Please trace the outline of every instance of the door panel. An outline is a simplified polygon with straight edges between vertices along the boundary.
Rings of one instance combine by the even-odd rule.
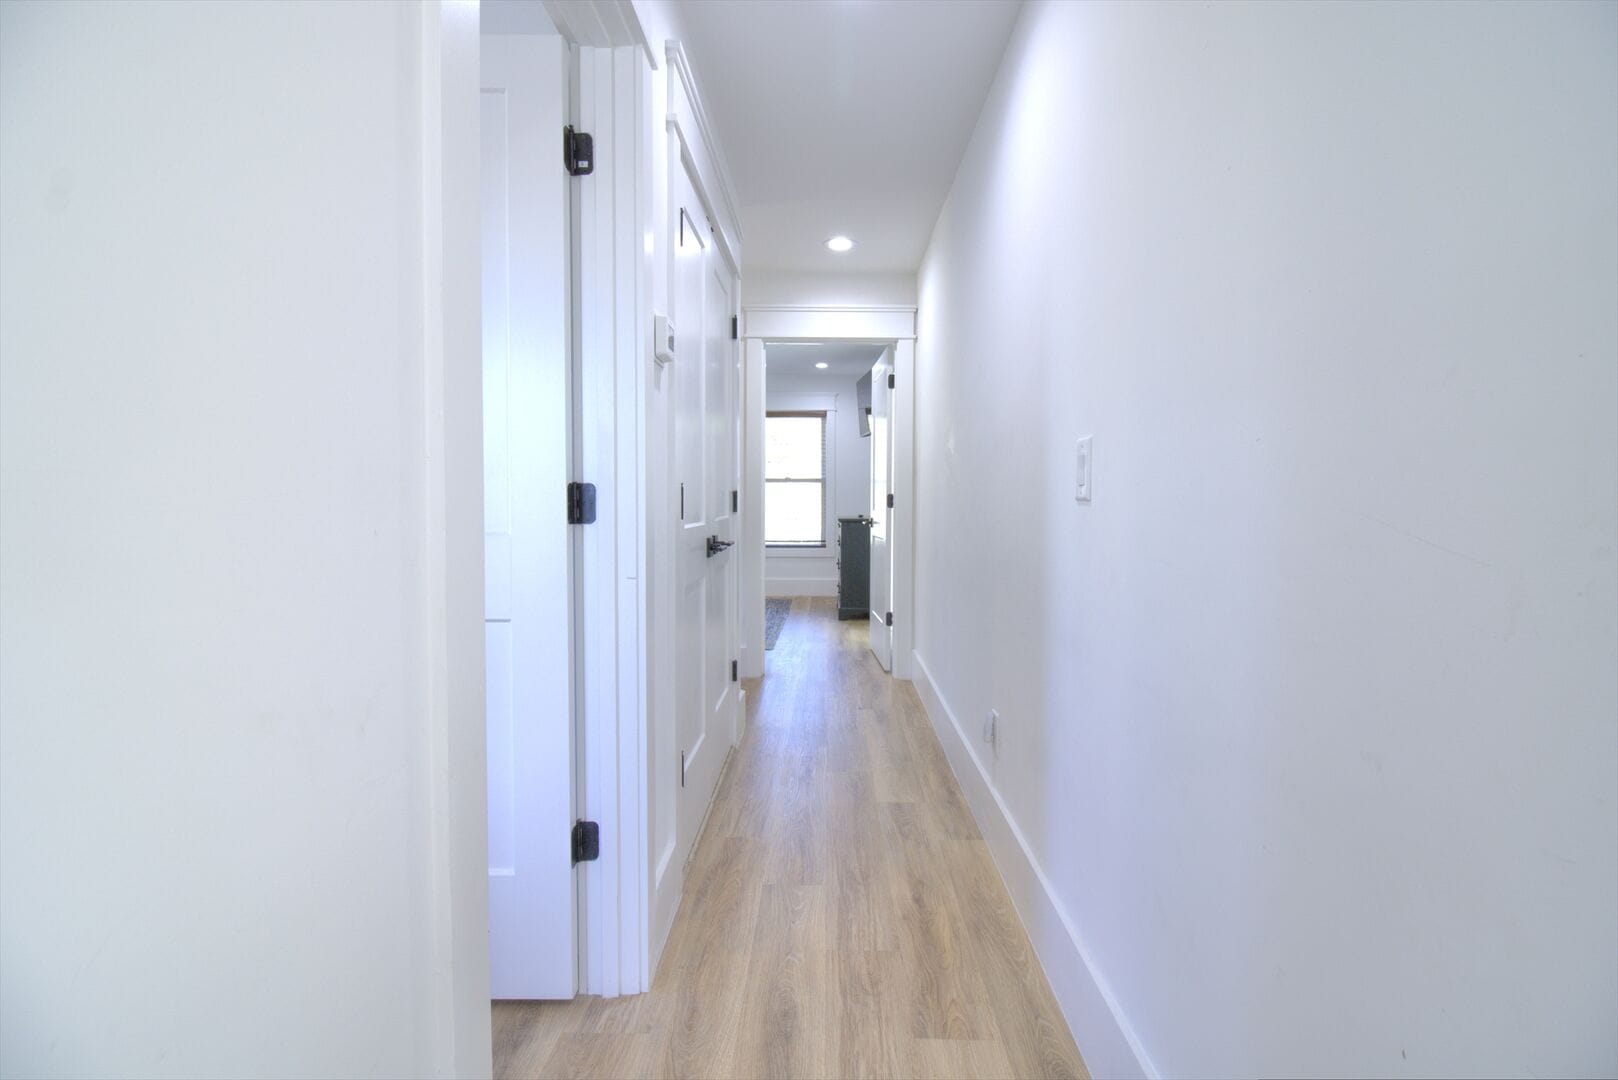
[[[709,488],[713,532],[723,540],[734,541],[738,532],[730,498],[739,485],[736,451],[738,428],[736,349],[729,336],[731,301],[730,274],[716,251],[710,252],[707,280],[705,326],[707,341],[704,358],[707,387],[707,414],[704,432],[710,473]],[[709,647],[708,700],[712,730],[718,733],[719,764],[732,743],[737,684],[731,680],[731,662],[737,657],[736,594],[738,556],[732,547],[709,561],[707,610]]]
[[[888,349],[872,369],[871,432],[871,514],[873,521],[870,532],[870,590],[871,612],[870,635],[871,649],[884,670],[891,670],[891,628],[887,625],[886,616],[891,609],[891,578],[889,540],[892,511],[888,508],[888,498],[892,492],[891,397],[888,381],[892,368],[892,350]]]
[[[572,998],[576,991],[575,889],[570,840],[573,812],[570,540],[561,498],[568,478],[567,291],[567,185],[555,138],[563,123],[566,62],[560,37],[484,37],[481,94],[487,722],[491,995],[503,999]]]
[[[676,553],[676,732],[681,763],[680,788],[676,803],[676,854],[681,863],[688,857],[736,730],[737,695],[730,668],[736,656],[736,549],[711,550],[709,541],[734,542],[737,532],[731,492],[738,488],[737,350],[729,335],[734,281],[712,238],[692,179],[682,165],[671,175],[674,272],[671,290],[671,318],[676,334],[674,370],[675,473],[682,499]]]

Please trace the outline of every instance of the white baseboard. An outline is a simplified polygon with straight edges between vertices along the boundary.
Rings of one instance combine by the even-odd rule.
[[[1099,974],[1091,967],[1071,921],[978,758],[973,741],[968,739],[950,707],[942,700],[920,652],[913,652],[914,684],[984,838],[1028,932],[1033,947],[1086,1064],[1093,1077],[1156,1080],[1157,1075]]]
[[[766,597],[822,596],[837,596],[837,579],[813,578],[769,578],[766,582]]]

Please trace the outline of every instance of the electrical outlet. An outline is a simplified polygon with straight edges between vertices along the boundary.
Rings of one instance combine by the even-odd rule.
[[[998,742],[998,729],[999,715],[996,710],[990,710],[984,722],[983,737],[985,742],[997,748]]]

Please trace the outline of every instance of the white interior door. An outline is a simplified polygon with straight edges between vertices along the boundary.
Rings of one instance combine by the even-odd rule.
[[[736,681],[738,560],[738,459],[739,421],[737,343],[731,339],[734,287],[732,273],[716,244],[690,174],[681,166],[672,171],[670,224],[674,265],[670,317],[676,332],[674,371],[675,474],[679,511],[676,551],[676,728],[681,769],[676,807],[677,859],[687,859],[737,728],[738,685]]]
[[[572,998],[576,991],[575,889],[570,837],[574,817],[570,543],[564,498],[569,469],[567,178],[560,149],[566,90],[565,51],[560,37],[486,36],[482,41],[481,145],[488,793],[491,993],[497,999]]]
[[[892,438],[890,376],[893,370],[893,355],[890,347],[872,368],[871,415],[871,514],[873,521],[870,532],[870,647],[884,671],[891,670],[891,628],[888,621],[891,610],[891,564],[889,544],[891,517]]]

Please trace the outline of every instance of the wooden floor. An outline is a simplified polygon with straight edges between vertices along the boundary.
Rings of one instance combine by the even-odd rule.
[[[1015,911],[913,689],[883,674],[869,651],[866,624],[837,621],[831,599],[798,599],[762,679],[749,684],[750,726],[719,786],[710,819],[690,861],[683,902],[649,994],[613,999],[581,998],[566,1003],[496,1003],[494,1011],[494,1065],[496,1077],[1087,1077]]]

